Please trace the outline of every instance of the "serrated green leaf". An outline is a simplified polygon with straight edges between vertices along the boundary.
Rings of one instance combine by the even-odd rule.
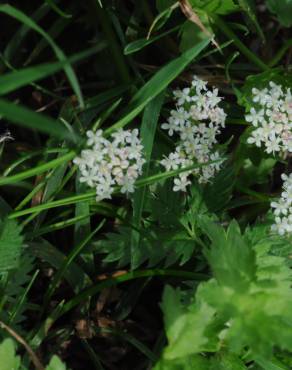
[[[236,179],[234,167],[232,164],[226,164],[215,176],[210,183],[205,186],[203,190],[203,197],[209,212],[213,212],[217,213],[225,209],[232,197],[232,193],[235,183],[235,179]]]
[[[18,267],[19,261],[23,246],[23,238],[21,234],[21,227],[13,220],[9,220],[0,221],[0,274],[2,273]]]
[[[276,14],[280,23],[284,26],[287,27],[291,27],[292,25],[291,13],[292,11],[292,1],[290,0],[266,0],[266,3],[270,11]]]
[[[212,320],[215,312],[215,310],[209,306],[203,303],[191,306],[189,310],[184,309],[181,304],[181,294],[177,289],[176,291],[169,287],[167,287],[164,292],[162,306],[164,313],[166,331],[169,343],[164,352],[164,358],[170,360],[184,357],[189,355],[198,353],[205,350],[208,340],[205,332],[208,325]]]

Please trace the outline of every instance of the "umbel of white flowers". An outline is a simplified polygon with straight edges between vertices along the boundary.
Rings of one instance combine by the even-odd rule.
[[[272,230],[277,232],[281,235],[290,234],[292,233],[292,173],[288,177],[286,174],[282,174],[281,177],[284,182],[283,185],[283,190],[280,198],[278,202],[273,201],[270,206],[274,209],[273,211],[275,222],[272,226]]]
[[[103,199],[110,199],[114,190],[114,186],[121,186],[121,193],[129,193],[134,192],[134,186],[136,179],[142,174],[142,167],[145,162],[142,152],[143,147],[138,136],[139,132],[138,129],[131,130],[125,130],[121,129],[111,135],[109,139],[104,138],[102,129],[95,132],[91,131],[87,131],[87,143],[88,149],[82,150],[80,157],[75,158],[73,162],[79,167],[80,173],[80,182],[85,182],[88,186],[96,189],[96,200],[100,201]]]
[[[256,88],[252,88],[252,99],[255,104],[250,110],[245,119],[255,127],[247,141],[250,144],[254,144],[258,147],[264,147],[267,153],[283,152],[292,152],[292,97],[290,88],[285,88],[271,81],[268,87],[260,90]]]
[[[201,164],[216,161],[216,163],[208,164],[198,168],[180,174],[174,180],[173,191],[185,191],[190,182],[189,177],[193,175],[197,176],[200,183],[207,183],[220,168],[221,162],[219,152],[214,150],[214,146],[217,142],[216,136],[220,133],[225,124],[226,115],[223,109],[218,106],[222,98],[218,96],[218,89],[209,90],[206,82],[194,76],[190,87],[174,91],[174,96],[176,104],[176,109],[170,111],[170,116],[165,124],[164,122],[161,127],[168,131],[169,136],[177,135],[179,139],[175,151],[171,153],[160,162],[165,167],[167,171],[181,169],[192,165],[196,163]]]

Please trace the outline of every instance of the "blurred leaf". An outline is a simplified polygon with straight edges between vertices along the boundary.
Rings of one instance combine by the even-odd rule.
[[[241,360],[236,355],[229,353],[220,353],[213,358],[212,358],[210,362],[211,362],[210,370],[247,370],[247,368]]]
[[[160,13],[161,12],[165,10],[165,9],[170,7],[177,1],[173,0],[156,0],[156,7]]]
[[[191,5],[195,8],[197,8],[203,10],[207,13],[212,14],[225,15],[233,12],[238,10],[239,9],[237,5],[235,4],[233,0],[189,0]]]
[[[182,358],[171,360],[166,359],[162,358],[156,365],[153,370],[210,370],[208,360],[204,358],[201,356],[195,355],[191,355],[193,356],[186,356]]]
[[[276,14],[278,18],[279,21],[283,26],[288,27],[292,26],[292,20],[291,16],[292,10],[292,1],[290,0],[266,0],[266,3],[270,11]]]
[[[45,0],[48,5],[59,15],[62,17],[66,18],[70,18],[73,16],[70,14],[68,14],[64,12],[55,4],[54,0]]]
[[[49,364],[46,368],[46,370],[66,370],[66,367],[62,362],[57,356],[53,356]]]
[[[263,31],[258,21],[256,14],[256,6],[254,0],[238,0],[238,2],[240,6],[246,13],[250,21],[251,25],[253,25],[253,26],[258,34],[265,43],[265,36]]]
[[[3,341],[0,345],[0,370],[19,370],[20,366],[20,357],[16,356],[14,343],[12,339],[8,338]]]

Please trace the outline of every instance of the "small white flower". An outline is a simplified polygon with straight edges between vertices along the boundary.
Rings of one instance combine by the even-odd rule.
[[[254,110],[256,109],[252,107],[248,115],[245,116],[246,121],[252,123],[253,126],[258,126],[258,123],[261,123],[265,121],[264,115],[265,113],[264,109],[262,109],[258,111]]]
[[[173,136],[174,132],[178,130],[178,128],[176,124],[172,118],[171,116],[168,120],[168,123],[163,123],[161,127],[163,128],[161,129],[168,130],[168,134],[169,136]]]
[[[104,139],[102,129],[96,132],[90,131],[87,132],[87,145],[90,149],[83,149],[79,157],[75,158],[73,162],[79,167],[80,175],[80,182],[85,182],[88,186],[96,189],[96,200],[100,201],[103,199],[110,199],[114,189],[114,185],[120,185],[122,192],[133,192],[136,179],[142,174],[142,167],[145,162],[142,151],[143,147],[138,136],[139,133],[137,129],[131,130],[119,130],[112,134],[110,139]]]
[[[280,199],[276,201],[271,202],[271,208],[273,208],[273,211],[275,222],[272,226],[272,230],[276,232],[282,236],[288,234],[292,234],[292,173],[288,177],[286,174],[282,174],[281,177],[284,182],[282,187],[283,189]]]
[[[204,183],[209,182],[210,180],[220,168],[222,162],[207,164],[220,158],[219,152],[214,152],[214,146],[217,142],[217,135],[221,133],[221,128],[225,126],[226,114],[223,109],[218,106],[222,98],[218,96],[218,89],[208,90],[207,83],[194,76],[191,87],[181,90],[177,90],[174,92],[179,108],[171,111],[167,123],[162,124],[162,128],[168,130],[169,137],[176,134],[179,139],[178,144],[174,152],[170,153],[168,157],[164,157],[160,162],[167,171],[184,168],[196,163],[206,164],[207,165],[192,170],[183,176],[181,175],[174,179],[174,191],[185,191],[187,184],[189,184],[188,176],[192,174],[197,177],[199,182]]]
[[[258,147],[262,146],[261,145],[262,140],[263,138],[261,132],[258,130],[254,130],[251,135],[247,140],[247,143],[250,144],[254,144]]]
[[[279,138],[275,136],[274,137],[270,137],[268,141],[266,141],[266,151],[269,155],[269,153],[273,153],[277,152],[281,150],[280,143],[280,138]]]
[[[177,90],[173,92],[174,96],[177,100],[177,104],[179,105],[183,105],[186,102],[190,102],[191,100],[190,92],[191,92],[190,88],[185,88],[182,90]]]
[[[181,191],[185,192],[186,191],[186,187],[191,183],[185,175],[180,175],[179,177],[174,179],[174,182],[173,191]]]
[[[256,88],[252,88],[253,100],[253,102],[258,103],[262,105],[265,105],[267,103],[268,99],[268,89],[266,88],[262,90],[260,90]]]

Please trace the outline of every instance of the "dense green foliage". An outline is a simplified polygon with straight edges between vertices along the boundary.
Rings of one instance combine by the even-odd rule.
[[[292,213],[292,188],[286,187],[282,193],[283,203],[277,203],[283,183],[288,183],[291,166],[292,78],[291,71],[291,21],[292,0],[151,0],[109,1],[97,0],[73,1],[51,0],[22,2],[16,0],[0,6],[2,33],[0,48],[0,370],[130,369],[179,370],[286,370],[292,369],[292,241],[288,211]],[[125,192],[117,181],[110,197],[96,201],[96,193],[89,181],[85,184],[79,159],[87,143],[92,139],[99,157],[98,136],[86,136],[86,132],[101,130],[109,149],[115,136],[137,127],[143,148],[143,173],[138,178],[132,191]],[[169,128],[168,135],[163,126],[183,108],[191,111],[199,96],[197,84],[205,82],[219,90],[200,90],[221,107],[225,124],[211,149],[219,155],[200,160],[196,158],[181,167],[174,163],[180,155],[185,157],[182,135],[176,143],[176,128]],[[278,129],[266,136],[264,114],[276,120]],[[197,175],[211,165],[217,168],[205,184]],[[289,149],[281,152],[276,135],[284,131],[281,146]],[[195,118],[197,134],[203,130],[199,118]],[[264,139],[274,141],[272,149],[263,145]],[[169,155],[172,159],[164,168],[161,161]],[[262,137],[255,137],[255,127]],[[260,110],[266,103],[267,113]],[[129,161],[136,160],[138,151]]]

